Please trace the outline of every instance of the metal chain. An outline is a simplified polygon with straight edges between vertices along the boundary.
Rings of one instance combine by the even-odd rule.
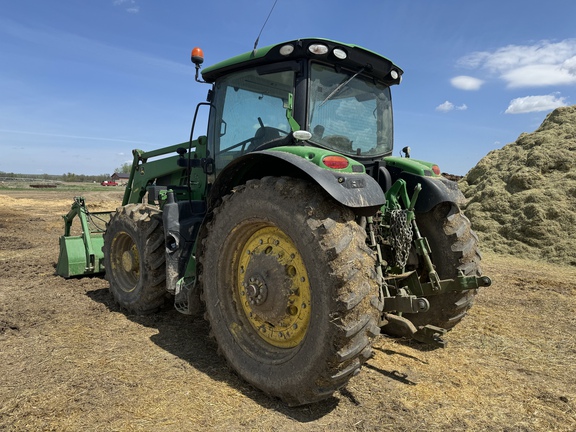
[[[390,228],[389,241],[392,247],[394,254],[395,264],[399,267],[404,267],[406,264],[408,259],[413,236],[413,231],[407,221],[407,210],[396,209],[398,210],[390,210]]]

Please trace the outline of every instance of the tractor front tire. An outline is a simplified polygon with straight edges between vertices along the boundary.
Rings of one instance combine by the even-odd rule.
[[[235,371],[244,379],[270,396],[277,397],[293,407],[326,399],[346,383],[372,354],[371,342],[379,332],[378,287],[373,253],[366,245],[364,231],[355,221],[353,212],[335,202],[320,188],[305,181],[289,178],[266,177],[238,187],[215,209],[201,253],[201,277],[207,318],[220,352]]]
[[[122,307],[135,314],[143,315],[155,312],[164,304],[166,294],[165,287],[166,274],[165,267],[165,248],[162,215],[158,209],[144,204],[130,204],[120,208],[113,214],[105,232],[103,250],[104,254],[105,276],[110,285],[110,289],[117,303]]]

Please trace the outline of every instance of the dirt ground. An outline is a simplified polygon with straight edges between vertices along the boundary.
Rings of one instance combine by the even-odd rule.
[[[484,272],[494,278],[492,287],[481,290],[468,317],[447,336],[448,347],[434,350],[411,342],[380,336],[375,345],[375,355],[348,386],[323,403],[291,409],[250,387],[227,368],[207,334],[207,325],[168,309],[154,316],[142,317],[126,314],[114,304],[103,277],[63,279],[55,274],[59,237],[63,231],[62,215],[69,210],[73,195],[59,190],[0,190],[0,423],[0,430],[108,431],[237,430],[287,431],[378,430],[415,431],[575,431],[576,423],[576,269],[484,253]],[[91,211],[114,209],[122,197],[119,190],[85,193]]]

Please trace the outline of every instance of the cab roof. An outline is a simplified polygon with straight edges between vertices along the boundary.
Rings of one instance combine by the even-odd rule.
[[[403,71],[389,60],[379,54],[359,46],[321,38],[305,38],[263,47],[228,59],[203,69],[202,76],[205,81],[212,83],[222,76],[249,67],[262,66],[292,60],[313,59],[347,68],[355,71],[365,67],[365,73],[373,76],[388,85],[399,84]],[[326,48],[318,48],[319,45]]]

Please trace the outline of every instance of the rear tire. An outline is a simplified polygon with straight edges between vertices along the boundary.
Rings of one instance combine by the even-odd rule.
[[[481,276],[480,264],[481,258],[478,248],[478,238],[471,228],[470,221],[466,218],[457,205],[449,203],[441,203],[429,212],[416,215],[416,219],[421,235],[427,238],[432,252],[431,258],[440,279],[448,279],[455,278],[461,269],[466,276]],[[469,290],[461,292],[426,297],[430,304],[430,310],[424,313],[412,314],[404,314],[416,327],[430,324],[449,330],[461,321],[472,306],[477,290]],[[426,275],[424,282],[428,281]]]
[[[208,320],[220,351],[234,370],[247,381],[271,396],[278,397],[293,406],[315,402],[327,398],[336,390],[345,385],[371,355],[371,341],[379,333],[378,288],[374,267],[375,259],[365,242],[365,232],[356,223],[350,210],[336,203],[317,186],[296,179],[267,177],[236,188],[215,210],[201,254],[203,292]]]
[[[113,214],[105,232],[103,250],[104,254],[105,278],[110,282],[110,290],[118,304],[129,311],[138,314],[149,314],[158,310],[164,303],[166,294],[165,287],[166,274],[165,265],[165,252],[162,214],[158,209],[142,204],[129,204],[119,209]]]

